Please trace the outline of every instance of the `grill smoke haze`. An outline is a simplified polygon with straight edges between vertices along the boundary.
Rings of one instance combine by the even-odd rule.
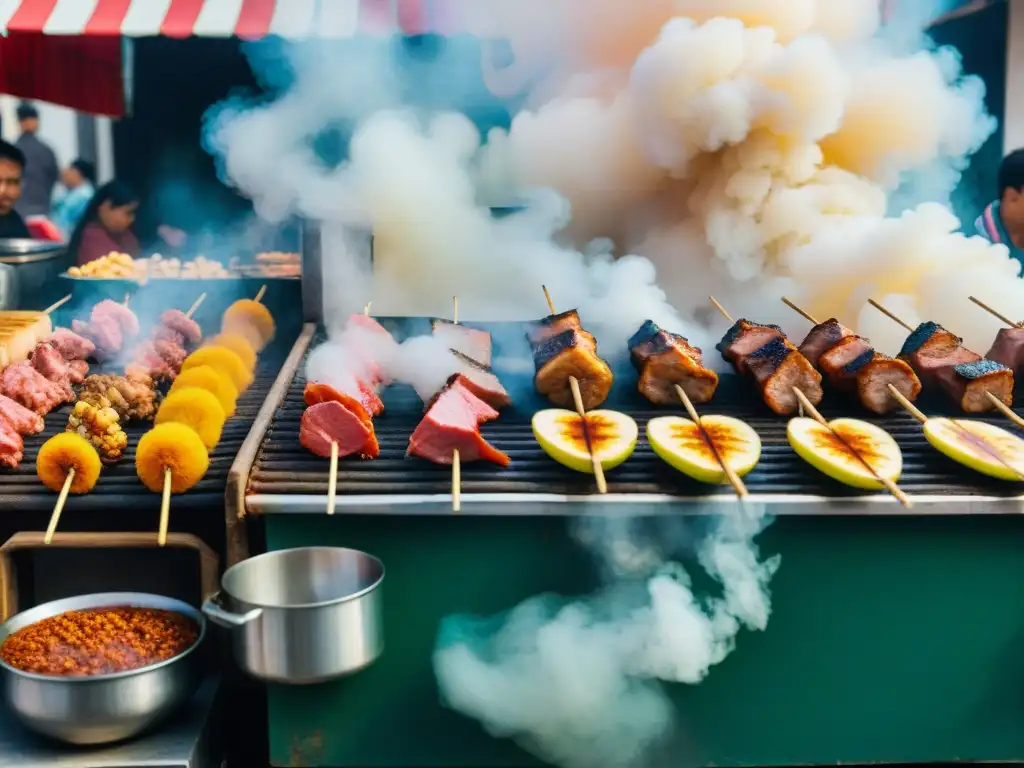
[[[603,355],[622,357],[625,340],[646,317],[690,338],[716,364],[712,345],[726,323],[707,306],[712,293],[736,316],[777,323],[800,339],[809,326],[778,301],[785,294],[821,319],[834,316],[892,354],[906,332],[864,303],[873,296],[913,325],[926,318],[942,323],[979,351],[987,349],[999,323],[967,300],[971,293],[1007,312],[1024,303],[1024,283],[1006,249],[963,234],[946,204],[969,157],[996,129],[983,107],[984,84],[963,74],[955,51],[931,48],[921,31],[930,3],[904,3],[913,10],[880,30],[877,0],[461,0],[446,5],[483,39],[507,39],[507,44],[485,43],[481,59],[422,61],[395,44],[265,44],[249,53],[254,69],[277,91],[264,103],[232,99],[211,111],[203,137],[227,180],[254,200],[258,214],[271,222],[295,213],[324,221],[325,314],[332,341],[312,353],[309,374],[345,389],[358,364],[344,345],[346,317],[372,300],[374,313],[450,317],[453,295],[459,295],[460,320],[532,319],[548,312],[539,286],[548,285],[559,310],[578,307],[585,326],[599,335]],[[749,630],[764,630],[770,614],[769,581],[780,560],[760,557],[754,539],[769,520],[763,507],[715,504],[713,524],[698,535],[693,524],[619,518],[584,518],[573,531],[601,568],[606,587],[584,599],[540,596],[491,619],[451,616],[441,626],[434,661],[442,702],[553,764],[583,768],[644,767],[674,730],[665,683],[698,684]],[[485,138],[459,110],[473,107],[472,81],[481,68],[494,95],[525,100],[508,130],[493,129]],[[450,359],[426,366],[432,342],[422,338],[387,351],[385,369],[426,392],[449,372]],[[313,146],[334,129],[351,135],[343,161],[326,162]],[[705,595],[675,561],[693,554],[717,586]],[[526,200],[528,210],[496,220],[485,206]],[[363,231],[375,235],[373,274]]]

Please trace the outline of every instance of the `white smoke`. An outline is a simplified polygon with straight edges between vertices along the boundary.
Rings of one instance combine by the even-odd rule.
[[[520,604],[499,621],[454,616],[443,623],[433,662],[445,704],[477,719],[492,735],[513,739],[546,761],[571,768],[629,768],[644,764],[671,733],[675,712],[660,682],[697,684],[733,649],[739,629],[765,630],[771,612],[767,584],[780,563],[777,555],[760,563],[753,537],[767,524],[764,508],[750,506],[717,518],[715,528],[697,546],[698,563],[722,587],[720,596],[702,600],[695,595],[686,570],[665,558],[677,555],[668,544],[678,533],[654,521],[657,544],[640,544],[643,538],[628,518],[585,518],[578,538],[595,551],[615,585],[586,599],[564,600],[545,595]]]

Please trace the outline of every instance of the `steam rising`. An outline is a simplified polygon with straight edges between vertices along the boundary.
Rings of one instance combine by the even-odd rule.
[[[725,323],[706,310],[712,292],[734,313],[803,334],[808,326],[778,301],[785,294],[822,319],[835,316],[892,354],[906,332],[865,304],[875,297],[912,324],[926,318],[942,322],[978,351],[986,350],[999,324],[967,301],[970,293],[1008,311],[1024,303],[1024,282],[1006,249],[960,233],[958,220],[944,206],[967,160],[994,131],[979,79],[963,77],[956,52],[930,49],[913,25],[879,31],[878,0],[544,0],[466,0],[453,4],[483,38],[507,37],[515,61],[499,69],[488,42],[478,66],[493,93],[528,98],[507,130],[491,130],[485,141],[459,109],[466,102],[466,68],[432,69],[389,47],[304,45],[250,58],[264,79],[281,89],[267,104],[231,100],[211,113],[204,140],[229,181],[254,200],[259,215],[271,221],[296,213],[324,220],[325,311],[332,340],[311,355],[307,375],[349,392],[368,365],[346,317],[372,299],[375,313],[446,316],[458,294],[461,319],[525,319],[547,314],[539,285],[547,283],[560,310],[576,306],[606,352],[622,354],[626,337],[647,317],[707,348]],[[695,547],[698,563],[721,587],[720,596],[702,600],[675,559],[694,545],[664,525],[646,537],[629,518],[592,519],[576,533],[604,567],[608,588],[586,599],[536,598],[493,620],[451,616],[442,626],[434,661],[444,703],[559,765],[625,768],[642,765],[672,733],[673,710],[660,681],[696,684],[733,649],[740,628],[765,629],[770,611],[768,583],[779,559],[760,560],[753,540],[767,522],[763,509],[717,510],[716,525]],[[373,354],[390,377],[412,383],[426,400],[456,361],[427,336]],[[352,133],[344,162],[325,162],[312,146],[336,129]],[[482,204],[526,199],[527,211],[496,220]],[[375,234],[373,272],[367,268],[369,230]]]

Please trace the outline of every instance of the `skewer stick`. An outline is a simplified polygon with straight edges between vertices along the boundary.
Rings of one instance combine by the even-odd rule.
[[[896,323],[908,331],[914,331],[915,329],[889,310],[874,300],[869,297],[868,303]]]
[[[266,283],[265,285],[264,283],[258,291],[254,299],[255,302],[260,303],[267,289]]]
[[[583,431],[586,438],[587,446],[591,460],[593,472],[595,476],[598,492],[600,494],[607,494],[607,485],[602,466],[593,449],[589,436],[589,430],[578,381],[575,377],[570,377],[569,381],[577,414],[581,419]]]
[[[722,468],[728,481],[740,499],[744,499],[750,494],[742,480],[722,456],[704,427],[703,423],[692,402],[682,387],[676,383],[675,388],[677,394],[692,420],[704,434],[705,439],[710,447],[717,461]]]
[[[831,431],[834,436],[844,444],[848,451],[856,457],[863,465],[885,488],[891,495],[905,507],[909,508],[913,506],[910,499],[893,481],[878,474],[857,450],[850,445],[837,433],[833,430],[831,426],[799,388],[794,387],[793,392],[801,402],[806,412],[816,421]]]
[[[1007,316],[999,312],[987,304],[973,296],[968,296],[969,300],[1007,325],[1012,328],[1021,326],[1021,323],[1010,320]]]
[[[733,318],[717,300],[713,296],[709,296],[708,298],[716,309],[722,314],[725,319],[731,323],[735,322]]]
[[[364,307],[364,315],[369,317],[372,304],[372,300],[371,302],[367,302],[367,303]]]
[[[550,314],[554,315],[556,312],[551,296],[545,284],[541,286],[547,303],[549,308]]]
[[[162,547],[166,545],[166,541],[169,523],[169,511],[171,492],[172,471],[169,467],[164,469],[164,480],[162,492],[160,516],[159,522],[158,545]]]
[[[459,450],[457,448],[453,450],[452,461],[451,491],[452,501],[452,510],[457,513],[461,511],[461,462]],[[453,296],[453,324],[458,324],[458,301],[457,296]]]
[[[73,294],[68,294],[45,309],[43,310],[43,314],[48,315],[55,311],[66,303],[72,298]]]
[[[203,292],[196,300],[188,310],[185,314],[190,320],[194,314],[205,300],[207,297],[207,293]]]
[[[336,441],[332,441],[331,446],[331,450],[329,476],[327,504],[327,515],[334,515],[336,504],[337,474],[338,462],[338,445]]]
[[[1016,426],[1021,429],[1024,429],[1024,419],[1016,413],[1002,401],[990,392],[985,391],[986,396],[993,406]]]
[[[813,324],[818,326],[819,322],[815,318],[786,297],[782,297],[782,302]]]
[[[129,304],[130,298],[131,298],[131,294],[126,292],[125,297],[123,303],[126,308]]]
[[[997,448],[972,433],[960,424],[957,420],[950,418],[949,422],[965,436],[972,441],[984,446],[987,453],[1013,472],[1024,482],[1024,472],[1010,464],[1000,453]],[[928,416],[915,407],[911,402],[890,383],[888,388],[895,399],[917,420],[922,424],[928,420]]]
[[[75,475],[75,469],[71,467],[65,480],[51,516],[44,538],[44,544],[50,544],[59,522],[60,517],[70,491]]]

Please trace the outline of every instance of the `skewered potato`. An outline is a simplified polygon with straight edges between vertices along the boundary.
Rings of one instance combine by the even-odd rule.
[[[238,393],[231,380],[209,365],[200,365],[181,372],[168,392],[172,393],[187,388],[197,387],[208,391],[217,398],[227,417],[233,416],[235,410]]]
[[[259,352],[273,339],[275,332],[275,322],[269,311],[262,303],[248,299],[242,299],[233,303],[225,312],[222,325],[222,332],[236,333],[244,336],[251,344],[254,350]]]
[[[257,356],[255,351],[246,337],[237,333],[222,333],[209,339],[204,346],[218,346],[223,347],[235,352],[250,371],[255,369],[257,361]]]
[[[112,407],[99,407],[80,399],[75,405],[70,415],[66,431],[72,433],[76,433],[87,440],[97,451],[103,464],[112,464],[121,460],[128,443],[128,437],[121,426],[118,412]]]
[[[186,387],[168,395],[159,409],[155,421],[157,425],[168,423],[178,423],[189,427],[199,436],[206,448],[212,450],[219,442],[226,415],[218,400],[212,393],[198,387]]]
[[[60,492],[71,470],[75,472],[69,492],[77,495],[87,493],[93,489],[99,477],[101,469],[101,461],[97,452],[88,440],[75,433],[65,432],[52,437],[41,446],[36,461],[37,475],[45,487],[55,492]]]
[[[253,377],[237,354],[230,350],[219,346],[205,346],[190,354],[183,363],[181,370],[185,371],[198,366],[208,365],[219,371],[223,372],[231,381],[239,393],[243,392],[252,383]]]
[[[140,438],[136,452],[136,472],[147,489],[159,494],[163,489],[165,470],[171,470],[171,493],[182,493],[194,487],[204,476],[209,466],[208,451],[199,436],[192,429],[182,424],[170,422],[156,426]]]

